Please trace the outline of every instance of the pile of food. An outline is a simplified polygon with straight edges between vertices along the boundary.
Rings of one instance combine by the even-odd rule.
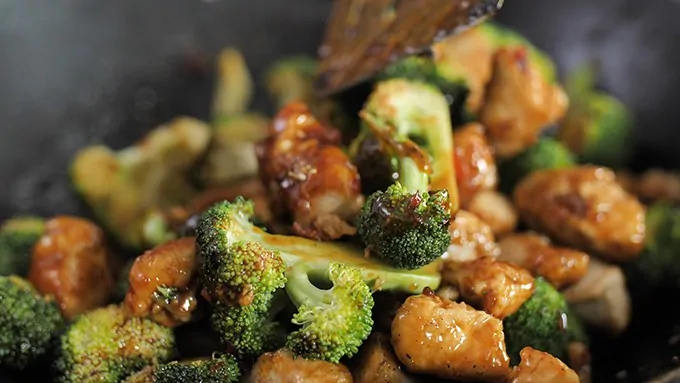
[[[676,252],[680,244],[680,175],[654,170],[639,176],[626,172],[633,120],[621,102],[595,87],[595,72],[587,66],[576,71],[560,86],[552,60],[518,34],[489,21],[436,44],[428,55],[405,58],[348,94],[320,100],[312,91],[316,60],[302,56],[283,59],[266,72],[265,83],[277,111],[273,118],[248,110],[255,88],[244,59],[236,49],[225,49],[218,57],[212,122],[181,116],[155,129],[131,147],[116,152],[103,145],[83,148],[74,159],[70,171],[74,188],[91,209],[96,221],[72,216],[9,218],[0,229],[0,365],[13,377],[37,370],[49,371],[49,379],[62,383],[219,382],[414,382],[439,380],[505,382],[590,382],[589,328],[619,334],[627,328],[631,314],[627,274],[658,288],[680,276]],[[210,341],[198,352],[187,352],[179,334],[186,328],[200,329]],[[139,256],[125,260],[127,251]]]

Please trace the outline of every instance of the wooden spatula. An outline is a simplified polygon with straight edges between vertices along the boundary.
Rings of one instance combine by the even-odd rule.
[[[370,77],[394,61],[409,55],[421,53],[429,48],[433,43],[466,29],[492,15],[502,7],[503,0],[335,0],[331,16],[327,25],[323,45],[319,48],[320,65],[315,86],[318,93],[323,96],[331,94],[356,84]]]

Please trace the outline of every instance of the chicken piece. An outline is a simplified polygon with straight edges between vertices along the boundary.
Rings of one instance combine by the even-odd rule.
[[[260,174],[264,184],[270,191],[273,206],[287,209],[294,221],[293,229],[297,235],[316,239],[329,240],[336,239],[342,236],[355,234],[356,230],[351,224],[360,210],[364,202],[358,170],[339,146],[341,137],[338,131],[324,126],[313,117],[307,107],[301,103],[295,102],[289,104],[280,111],[270,126],[268,138],[257,145],[257,154],[260,167]]]
[[[635,259],[643,248],[645,236],[645,209],[636,198],[627,193],[616,181],[614,173],[606,168],[587,165],[579,167],[538,171],[530,174],[519,183],[514,192],[514,201],[522,220],[531,228],[545,233],[555,240],[572,247],[599,255],[608,260],[615,261],[629,261]]]
[[[627,191],[637,196],[642,200],[646,202],[652,202],[662,200],[674,203],[680,203],[680,173],[658,169],[650,169],[640,175],[634,175],[623,172],[617,173],[617,179]]]
[[[451,221],[449,228],[451,236],[451,244],[443,258],[460,262],[470,261],[484,256],[497,257],[500,252],[496,244],[493,232],[489,226],[473,214],[463,210],[459,210]]]
[[[358,361],[358,365],[354,371],[355,383],[413,383],[416,381],[408,376],[403,369],[392,348],[389,335],[380,333],[374,333],[363,345],[357,357]]]
[[[44,295],[53,295],[58,303],[63,314],[67,319],[72,319],[81,314],[106,304],[114,291],[115,281],[115,269],[113,265],[113,259],[108,252],[103,231],[89,220],[68,216],[58,216],[46,221],[44,233],[33,249],[30,271],[28,277],[31,283]]]
[[[586,324],[604,329],[616,334],[623,332],[629,324],[631,316],[631,303],[629,293],[627,289],[625,276],[621,267],[603,262],[592,257],[587,273],[579,282],[563,291],[565,297],[574,313],[580,317]]]
[[[484,101],[485,91],[486,86],[492,75],[493,65],[493,57],[495,46],[488,37],[486,31],[480,26],[455,35],[433,45],[432,51],[434,61],[438,64],[448,66],[453,73],[458,73],[465,79],[469,92],[466,101],[466,109],[475,114],[479,111]]]
[[[166,327],[174,327],[189,322],[197,305],[196,293],[198,288],[197,278],[198,274],[198,264],[195,248],[195,237],[185,237],[165,243],[147,251],[136,259],[130,271],[129,278],[129,288],[124,301],[124,307],[128,315],[148,318]]]
[[[443,281],[444,283],[437,289],[435,293],[439,296],[445,299],[453,301],[458,301],[461,295],[457,287],[454,286],[447,283],[447,281]]]
[[[480,121],[486,127],[496,155],[502,158],[512,157],[536,143],[542,130],[561,119],[566,112],[569,102],[565,91],[558,85],[546,80],[535,63],[528,59],[528,48],[524,46],[514,46],[499,49],[495,56],[493,77],[489,85],[487,99],[480,115]]]
[[[557,289],[561,289],[579,281],[587,273],[590,257],[585,253],[567,248],[553,246],[548,238],[539,234],[528,232],[530,233],[512,234],[502,239],[499,243],[501,254],[498,259],[517,265],[528,270],[534,275],[543,277]]]
[[[529,347],[524,347],[520,352],[521,361],[519,365],[514,368],[510,374],[507,381],[509,383],[580,383],[579,375],[560,360],[549,354]]]
[[[318,360],[308,360],[301,357],[296,357],[286,350],[280,350],[273,353],[266,353],[260,356],[253,367],[249,381],[251,383],[337,383],[353,383],[353,378],[346,366],[340,364],[334,364],[329,362]]]
[[[480,191],[491,190],[495,188],[498,183],[498,174],[491,146],[488,144],[483,126],[477,123],[470,123],[455,130],[453,135],[454,139],[454,163],[461,206],[466,207],[473,196]]]
[[[476,215],[491,227],[493,233],[497,236],[501,236],[513,232],[517,226],[518,218],[518,213],[508,198],[499,192],[490,190],[491,191],[482,191],[474,195],[467,206],[468,211]]]
[[[530,298],[534,290],[534,279],[528,271],[517,266],[505,262],[501,262],[489,257],[484,257],[470,262],[458,262],[446,261],[442,267],[442,276],[447,282],[457,286],[463,299],[467,302],[479,308],[501,320],[514,313],[524,302]]]
[[[398,311],[392,325],[392,342],[396,355],[410,372],[428,374],[448,379],[473,380],[495,380],[507,375],[509,367],[509,359],[506,353],[502,321],[481,311],[476,310],[466,304],[449,301],[435,295],[428,289],[423,294],[409,297]]]

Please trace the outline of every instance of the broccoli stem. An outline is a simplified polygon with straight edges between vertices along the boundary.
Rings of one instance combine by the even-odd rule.
[[[427,173],[423,172],[417,163],[412,158],[404,157],[399,160],[400,165],[399,174],[399,181],[409,192],[414,193],[427,191],[429,187],[429,178]]]
[[[297,264],[287,275],[288,281],[285,287],[289,297],[296,307],[300,307],[304,305],[317,306],[321,304],[329,304],[332,297],[329,291],[320,289],[312,283],[312,279],[323,281],[328,281],[330,278],[328,264]]]

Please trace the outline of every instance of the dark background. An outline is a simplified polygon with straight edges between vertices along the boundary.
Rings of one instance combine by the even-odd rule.
[[[84,213],[69,189],[67,174],[68,162],[77,149],[85,145],[102,142],[120,149],[154,126],[180,113],[206,118],[210,101],[212,56],[221,48],[230,44],[241,49],[256,75],[281,54],[313,53],[321,38],[330,0],[116,0],[112,1],[58,0],[0,0],[0,187],[0,219],[20,212],[47,215],[59,213]],[[562,72],[586,59],[599,60],[603,69],[602,85],[632,107],[638,120],[635,168],[652,164],[680,168],[680,103],[677,96],[680,88],[680,3],[669,0],[508,0],[498,19],[522,32],[556,59]],[[639,324],[625,340],[599,351],[614,362],[601,365],[602,374],[658,360],[667,361],[675,351],[668,349],[665,323],[671,315],[662,311],[655,326]],[[267,111],[267,102],[260,93],[255,107]]]

